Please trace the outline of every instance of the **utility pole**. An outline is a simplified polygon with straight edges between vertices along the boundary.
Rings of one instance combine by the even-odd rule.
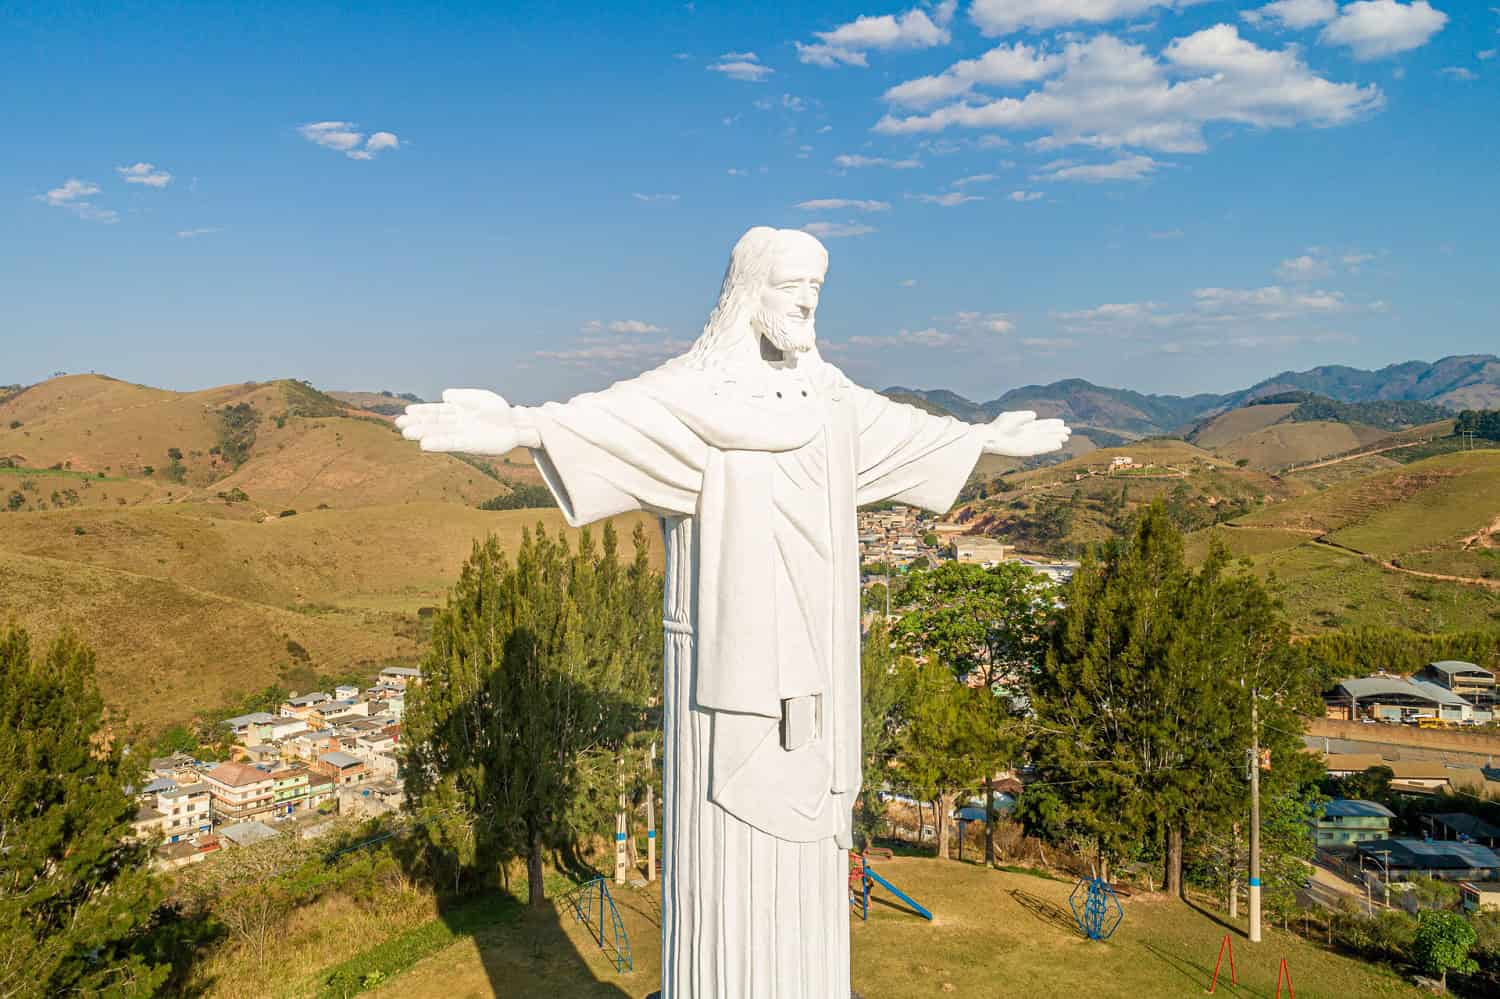
[[[1252,745],[1251,750],[1251,808],[1249,838],[1249,884],[1248,891],[1249,913],[1249,940],[1253,943],[1261,943],[1260,818],[1259,792],[1260,788],[1260,754],[1258,734],[1258,691],[1252,688],[1251,700]]]

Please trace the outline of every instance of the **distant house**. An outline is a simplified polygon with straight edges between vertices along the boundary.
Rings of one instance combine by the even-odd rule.
[[[274,806],[273,791],[274,783],[269,772],[240,763],[222,763],[203,774],[203,781],[209,788],[215,822],[238,822],[272,810]]]
[[[303,718],[279,716],[266,722],[252,724],[254,742],[263,743],[279,742],[299,733],[308,730],[309,726]]]
[[[163,814],[162,827],[163,839],[170,844],[185,841],[195,841],[211,831],[212,824],[211,793],[209,788],[204,782],[165,790],[158,794],[156,808]]]
[[[341,787],[361,782],[365,779],[367,768],[364,761],[353,755],[342,751],[335,751],[322,754],[313,766],[317,771],[332,779],[337,786]]]
[[[1415,794],[1432,794],[1442,790],[1451,789],[1453,777],[1456,771],[1440,761],[1416,760],[1396,760],[1385,763],[1392,771],[1393,777],[1390,785],[1392,789]]]
[[[272,721],[274,716],[266,712],[254,712],[248,714],[227,718],[222,724],[227,726],[236,739],[242,742],[252,733],[253,727],[257,724],[264,724]]]
[[[980,536],[963,536],[955,538],[953,542],[957,560],[961,562],[976,563],[986,567],[998,564],[1006,559],[1008,554],[1014,550],[1012,546],[991,538]]]
[[[1421,679],[1445,687],[1479,707],[1491,708],[1496,703],[1496,679],[1493,672],[1473,663],[1462,661],[1445,660],[1430,663],[1415,675]]]
[[[367,716],[369,712],[369,702],[354,698],[336,700],[328,700],[317,705],[312,712],[312,717],[325,725],[330,724],[339,720],[359,716]]]
[[[399,722],[404,718],[404,695],[398,695],[392,697],[385,701],[385,705],[387,710],[394,721]]]
[[[404,791],[401,785],[393,780],[382,780],[359,786],[342,787],[338,790],[339,812],[340,816],[350,816],[362,818],[371,817],[399,810],[404,802]]]
[[[1341,778],[1356,774],[1361,774],[1374,767],[1385,767],[1391,765],[1377,753],[1352,754],[1329,753],[1324,755],[1325,769],[1330,777]]]
[[[1460,842],[1410,839],[1380,839],[1360,843],[1355,847],[1364,869],[1384,871],[1391,881],[1423,877],[1456,881],[1490,881],[1500,878],[1500,854],[1486,847]]]
[[[1478,719],[1473,705],[1450,689],[1426,680],[1412,680],[1391,676],[1372,676],[1342,680],[1323,696],[1330,715],[1340,713],[1335,710],[1347,707],[1346,719],[1351,720],[1366,717],[1397,722],[1431,718],[1454,722],[1470,720],[1487,720],[1490,712],[1482,711]]]
[[[404,689],[408,686],[419,686],[422,681],[421,669],[414,667],[389,666],[382,669],[379,675],[381,681],[392,684]]]
[[[241,847],[247,846],[277,837],[278,833],[276,829],[260,821],[245,821],[221,827],[216,835],[226,844]]]
[[[292,766],[273,771],[270,775],[273,785],[272,790],[273,810],[275,814],[282,815],[290,814],[306,804],[311,773],[307,768],[302,766]]]
[[[1460,889],[1462,905],[1466,913],[1472,913],[1480,911],[1500,911],[1500,882],[1473,882],[1467,881],[1460,884]]]
[[[359,697],[361,693],[360,688],[355,685],[340,685],[335,687],[333,698],[337,700],[350,699],[354,699]]]
[[[1390,824],[1395,815],[1391,810],[1377,802],[1353,799],[1333,799],[1324,805],[1323,814],[1312,820],[1314,838],[1316,846],[1326,848],[1348,847],[1365,841],[1388,838],[1390,831]]]
[[[331,699],[328,694],[321,692],[311,692],[311,693],[289,697],[281,706],[280,711],[282,715],[307,719],[318,704]]]
[[[1424,831],[1434,840],[1457,840],[1477,843],[1492,849],[1500,848],[1500,829],[1476,816],[1465,813],[1424,814],[1421,819]]]

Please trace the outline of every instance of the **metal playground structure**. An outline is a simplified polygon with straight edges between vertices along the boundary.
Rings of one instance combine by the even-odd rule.
[[[584,925],[606,956],[614,965],[617,972],[633,970],[633,961],[629,937],[620,916],[606,879],[601,877],[587,882],[572,891],[562,900],[577,921]]]
[[[1113,885],[1101,878],[1096,877],[1089,879],[1081,879],[1070,894],[1068,902],[1079,930],[1090,940],[1105,941],[1111,937],[1123,919],[1123,910]],[[1083,899],[1079,898],[1080,891],[1084,892]]]
[[[862,920],[867,920],[871,887],[878,885],[907,905],[916,914],[929,921],[933,919],[932,913],[870,867],[867,856],[851,851],[849,881],[850,905],[860,916]]]

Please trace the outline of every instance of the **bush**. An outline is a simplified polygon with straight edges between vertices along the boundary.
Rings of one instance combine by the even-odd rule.
[[[9,428],[13,430],[20,429],[23,425],[22,421],[18,420],[12,420],[9,424]]]
[[[297,511],[294,509],[288,509],[281,511],[278,515],[278,517],[283,518],[291,517],[297,515]]]

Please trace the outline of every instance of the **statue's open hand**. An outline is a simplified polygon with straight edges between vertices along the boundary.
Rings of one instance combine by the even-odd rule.
[[[1001,414],[984,428],[986,435],[983,449],[985,453],[1016,457],[1032,457],[1061,449],[1072,433],[1061,419],[1038,420],[1034,411],[1015,411]]]
[[[503,456],[515,448],[541,446],[535,427],[518,417],[518,412],[496,393],[475,389],[451,389],[444,391],[442,403],[418,404],[407,407],[405,414],[397,419],[396,424],[406,439],[419,441],[423,451],[458,452],[489,456]]]

